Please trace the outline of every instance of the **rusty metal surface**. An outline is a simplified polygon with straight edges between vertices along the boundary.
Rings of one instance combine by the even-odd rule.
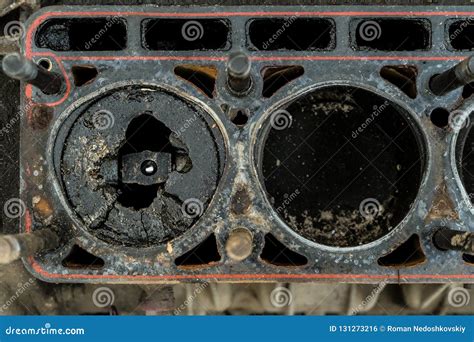
[[[373,7],[351,8],[351,15],[333,15],[346,9],[335,7],[292,7],[264,8],[270,17],[272,11],[285,12],[288,17],[294,12],[326,12],[336,25],[336,43],[333,51],[253,51],[248,47],[246,35],[248,20],[254,17],[255,7],[242,7],[220,14],[216,7],[204,8],[122,7],[119,14],[128,22],[129,37],[128,48],[113,54],[102,52],[54,52],[36,47],[31,40],[36,26],[48,16],[80,16],[86,13],[117,11],[118,7],[56,7],[39,11],[28,20],[27,27],[31,31],[23,48],[32,59],[50,58],[53,71],[63,73],[69,82],[68,91],[63,95],[49,97],[32,88],[32,99],[37,104],[44,103],[54,110],[48,126],[38,129],[31,114],[22,118],[21,147],[21,197],[28,207],[22,223],[22,232],[46,225],[54,225],[68,242],[56,250],[25,261],[31,272],[40,279],[53,282],[116,282],[120,283],[193,281],[200,280],[223,281],[318,281],[337,280],[343,282],[438,282],[455,281],[472,282],[474,278],[473,266],[463,260],[459,251],[439,251],[432,243],[432,235],[440,225],[465,232],[474,228],[474,210],[457,171],[456,148],[457,130],[448,128],[442,131],[431,123],[429,115],[434,108],[441,105],[451,110],[460,110],[466,117],[474,108],[474,101],[468,99],[459,107],[461,90],[456,90],[441,99],[426,90],[430,77],[456,64],[462,56],[469,56],[469,51],[452,51],[445,46],[445,22],[452,17],[435,14],[439,9],[431,7],[432,13],[412,14],[430,21],[432,29],[432,45],[427,51],[396,52],[354,51],[350,46],[349,39],[353,20],[373,17],[366,13],[381,10]],[[266,132],[275,111],[286,108],[296,99],[329,86],[353,86],[376,94],[403,110],[410,127],[414,128],[423,147],[422,156],[424,160],[419,192],[402,221],[387,233],[374,241],[359,246],[337,247],[324,245],[305,238],[291,229],[273,207],[263,185],[259,160]],[[64,190],[65,186],[57,160],[63,148],[58,142],[68,134],[65,128],[80,112],[80,108],[104,94],[135,86],[172,94],[207,115],[207,120],[222,136],[225,161],[215,192],[193,226],[173,239],[142,247],[111,244],[89,232],[84,221],[79,218]],[[229,51],[162,52],[144,50],[139,43],[140,20],[159,13],[188,18],[215,17],[229,19],[232,29],[231,48],[246,51],[252,62],[252,88],[247,96],[235,97],[226,90],[226,61]],[[216,88],[212,98],[173,73],[174,67],[191,62],[196,65],[213,65],[217,70]],[[410,64],[418,69],[418,97],[411,98],[378,75],[384,65]],[[304,67],[304,75],[286,85],[269,98],[262,97],[263,81],[261,72],[266,66],[298,65]],[[308,264],[296,267],[273,265],[262,260],[261,256],[266,233],[271,234],[284,245],[307,258]],[[414,234],[419,235],[424,261],[410,266],[388,267],[378,264],[378,259],[394,250]],[[175,260],[208,238],[211,233],[215,235],[220,261],[184,268],[176,265]],[[225,247],[230,232],[237,227],[246,227],[253,237],[252,254],[238,263],[228,256]],[[104,261],[104,268],[71,270],[61,264],[73,245],[78,245]],[[71,66],[92,63],[100,70],[97,79],[81,87],[73,86]],[[247,124],[235,125],[227,114],[236,109],[245,109],[249,115]],[[98,159],[97,145],[86,143],[80,152]],[[462,12],[461,19],[474,11],[468,7],[452,7],[451,12]],[[386,12],[413,12],[411,7],[387,7]],[[28,96],[23,96],[22,105],[26,108],[31,107]],[[443,186],[448,189],[441,194],[436,190]],[[113,118],[118,128],[121,116]]]

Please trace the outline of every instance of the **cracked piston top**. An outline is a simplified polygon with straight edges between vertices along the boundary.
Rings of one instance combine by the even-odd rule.
[[[221,173],[222,155],[218,147],[221,138],[218,128],[211,128],[211,119],[201,110],[177,97],[155,89],[127,87],[112,91],[78,108],[73,114],[75,119],[64,142],[59,142],[58,150],[63,150],[60,166],[65,192],[74,212],[89,232],[108,243],[137,247],[145,247],[165,242],[181,234],[193,225],[203,213],[187,214],[185,204],[191,200],[200,204],[203,211],[215,191]],[[189,167],[182,169],[183,158],[188,161]]]

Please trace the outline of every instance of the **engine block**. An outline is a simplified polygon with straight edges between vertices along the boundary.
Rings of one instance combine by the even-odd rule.
[[[48,7],[35,13],[27,22],[23,48],[25,56],[60,78],[62,90],[48,93],[28,84],[22,85],[21,160],[21,198],[27,206],[20,231],[30,233],[48,226],[60,236],[60,247],[24,260],[34,276],[49,282],[108,282],[259,281],[422,282],[473,282],[474,255],[467,250],[443,248],[443,238],[451,246],[462,246],[474,227],[473,133],[469,116],[474,109],[473,86],[468,84],[445,93],[430,86],[434,77],[471,56],[474,44],[469,38],[474,33],[473,10],[467,7],[452,7],[450,11],[419,7],[351,7],[350,12],[342,7],[231,7],[223,13],[212,7]]]

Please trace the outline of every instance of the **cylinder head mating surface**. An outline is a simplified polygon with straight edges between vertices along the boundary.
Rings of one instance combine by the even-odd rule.
[[[264,11],[254,5],[222,10],[215,7],[117,6],[39,9],[25,22],[24,63],[42,68],[45,78],[58,80],[59,88],[51,92],[29,77],[22,77],[20,140],[20,198],[25,207],[20,233],[36,234],[46,228],[58,235],[59,245],[24,260],[35,277],[51,282],[154,283],[183,282],[326,281],[380,283],[473,281],[473,255],[466,246],[472,241],[473,209],[465,194],[474,194],[471,120],[460,122],[473,107],[470,63],[473,45],[469,41],[471,8],[454,6],[452,16],[437,8],[356,6],[349,11],[344,6],[266,6]],[[369,36],[374,27],[380,29],[380,35]],[[92,32],[106,27],[97,38]]]

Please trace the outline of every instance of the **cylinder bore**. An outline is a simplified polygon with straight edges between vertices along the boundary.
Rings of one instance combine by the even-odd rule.
[[[320,88],[299,98],[271,114],[263,132],[264,143],[258,152],[259,170],[268,197],[275,211],[288,226],[302,236],[317,243],[338,247],[354,247],[372,242],[389,233],[408,213],[417,195],[423,176],[425,157],[423,140],[409,113],[399,106],[385,98],[365,89],[341,85]]]
[[[472,122],[473,114],[471,113],[470,117],[456,124],[460,125],[459,135],[457,139],[456,149],[457,167],[462,183],[472,205],[473,202],[474,194],[474,130],[472,126]],[[454,121],[457,119],[453,119],[450,121]]]
[[[112,90],[84,104],[73,111],[62,126],[55,144],[55,164],[61,179],[64,192],[73,212],[82,222],[87,231],[109,244],[134,247],[149,247],[164,243],[182,234],[194,225],[205,212],[218,185],[224,162],[224,147],[223,138],[217,125],[208,113],[184,99],[160,89],[142,86],[129,86]]]

